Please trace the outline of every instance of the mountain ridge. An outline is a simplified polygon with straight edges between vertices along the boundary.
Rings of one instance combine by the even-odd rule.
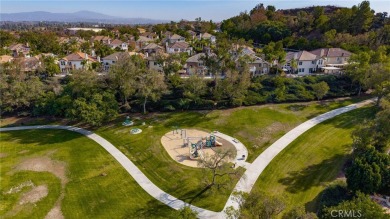
[[[30,21],[43,21],[70,22],[96,22],[101,23],[124,24],[150,24],[165,23],[169,21],[163,20],[152,19],[146,18],[127,18],[108,15],[92,11],[84,10],[75,12],[67,13],[61,13],[42,11],[23,12],[11,13],[0,13],[0,21],[11,21],[15,22]]]

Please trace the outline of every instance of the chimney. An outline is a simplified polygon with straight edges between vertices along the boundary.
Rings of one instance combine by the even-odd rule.
[[[101,61],[100,56],[97,56],[97,60],[100,64]]]
[[[88,59],[88,55],[89,54],[85,53],[85,59]]]
[[[96,56],[95,50],[92,50],[91,52],[91,56],[94,56],[92,57]]]
[[[148,57],[148,52],[147,53],[146,51],[145,56]]]
[[[168,42],[166,42],[166,51],[168,51]]]

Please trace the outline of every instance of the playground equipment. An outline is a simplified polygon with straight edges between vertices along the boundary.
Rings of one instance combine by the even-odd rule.
[[[202,149],[204,145],[204,142],[201,140],[199,140],[196,144],[192,143],[191,142],[190,153],[190,159],[195,159],[199,157],[201,157],[203,160],[204,156],[203,158],[203,153]]]
[[[142,132],[142,130],[138,128],[134,128],[130,130],[130,133],[133,134],[138,134]]]
[[[206,136],[206,147],[209,147],[222,146],[222,143],[217,141],[215,136],[213,135],[211,135],[208,139]]]
[[[130,118],[128,115],[125,120],[122,124],[124,126],[130,126],[134,124],[134,122],[130,120]]]
[[[214,135],[210,135],[210,136],[205,138],[205,139],[201,137],[187,137],[187,138],[183,140],[183,146],[190,146],[190,158],[193,159],[200,157],[203,159],[203,153],[202,149],[206,147],[210,147],[209,148],[218,146],[222,146],[222,143],[217,141],[215,136]],[[191,143],[191,140],[198,140],[197,143]]]

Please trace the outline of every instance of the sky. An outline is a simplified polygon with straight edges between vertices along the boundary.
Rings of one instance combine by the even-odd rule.
[[[204,20],[220,21],[239,14],[240,12],[249,11],[260,2],[266,5],[273,5],[278,9],[283,9],[312,6],[315,5],[334,5],[348,7],[359,4],[362,0],[340,0],[336,1],[322,0],[260,0],[256,1],[252,0],[143,0],[112,0],[114,1],[102,0],[98,1],[94,0],[53,0],[47,1],[26,0],[22,1],[18,0],[0,0],[0,12],[3,13],[29,12],[34,11],[60,12],[74,12],[84,10],[92,11],[114,16],[130,18],[147,18],[178,21],[179,19],[193,20],[199,16]],[[388,12],[390,15],[390,0],[370,0],[371,8],[378,12]]]

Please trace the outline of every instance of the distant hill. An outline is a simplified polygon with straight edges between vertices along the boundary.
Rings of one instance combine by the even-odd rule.
[[[164,23],[169,22],[164,20],[158,20],[143,18],[125,18],[112,16],[94,12],[90,11],[80,11],[72,13],[54,13],[42,11],[36,11],[34,12],[7,13],[0,13],[0,21],[11,21],[15,22],[28,21],[46,21],[69,22],[95,22],[117,24],[151,24]]]

